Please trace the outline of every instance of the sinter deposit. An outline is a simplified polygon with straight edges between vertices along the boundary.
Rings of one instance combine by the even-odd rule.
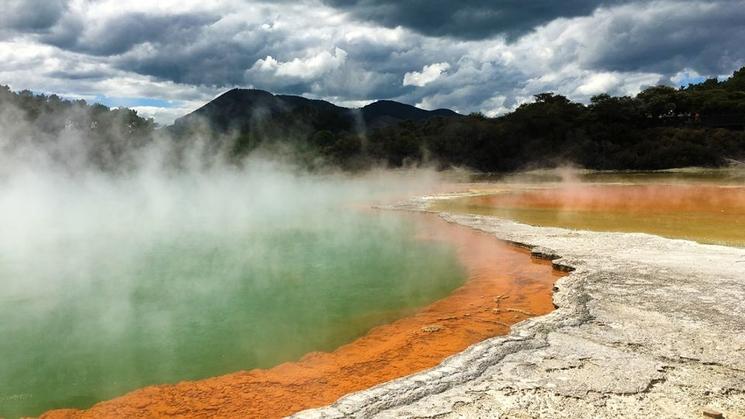
[[[442,213],[445,220],[494,234],[500,239],[540,247],[539,254],[561,256],[553,262],[574,271],[557,282],[553,301],[559,308],[547,315],[518,323],[509,335],[493,338],[475,345],[430,370],[344,397],[326,408],[302,412],[298,417],[378,416],[383,417],[477,417],[616,418],[620,417],[697,418],[705,413],[731,418],[745,417],[745,249],[702,244],[635,233],[606,233],[535,227],[493,217]],[[403,206],[408,209],[424,210],[428,198]]]

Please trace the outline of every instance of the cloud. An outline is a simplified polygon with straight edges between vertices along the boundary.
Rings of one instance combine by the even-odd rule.
[[[3,0],[2,5],[2,11],[0,14],[0,31],[5,30],[17,30],[35,32],[43,31],[49,28],[55,24],[63,14],[66,8],[66,1],[62,0]]]
[[[95,56],[88,56],[66,51],[61,51],[56,48],[27,41],[0,42],[0,83],[9,85],[16,90],[29,89],[37,92],[54,93],[64,97],[85,99],[90,102],[99,101],[109,105],[116,106],[108,98],[132,98],[169,99],[169,106],[149,110],[148,116],[154,116],[157,122],[168,124],[173,121],[174,108],[187,112],[195,109],[221,92],[220,88],[181,84],[125,71],[114,68],[103,58]]]
[[[442,74],[446,72],[450,68],[450,64],[446,62],[436,63],[424,66],[421,72],[414,71],[405,73],[403,80],[403,86],[417,86],[422,87],[440,78]]]
[[[530,50],[538,51],[546,64],[550,65],[572,62],[583,68],[620,72],[651,71],[666,75],[673,74],[687,67],[706,74],[719,74],[743,65],[745,28],[742,24],[745,19],[745,3],[741,0],[712,2],[690,1],[661,1],[636,3],[610,8],[600,8],[590,16],[566,20],[562,19],[551,22],[516,42],[516,50],[523,50],[522,58],[530,59]]]
[[[409,1],[387,0],[326,0],[327,4],[347,11],[356,18],[377,23],[389,27],[401,26],[429,36],[449,36],[466,39],[481,39],[497,35],[504,35],[511,39],[528,32],[540,25],[558,18],[588,15],[598,7],[611,2],[598,0],[575,0],[569,1],[541,0],[526,1],[516,0],[497,1],[489,0],[463,0],[459,1],[439,0],[413,0]],[[623,3],[619,0],[613,4]]]
[[[615,87],[616,87],[620,80],[616,74],[610,73],[596,73],[598,74],[593,74],[588,78],[586,82],[579,86],[576,91],[582,95],[594,95],[611,91]]]
[[[745,64],[745,0],[696,1],[692,0],[539,2],[414,0],[410,2],[359,0],[300,0],[296,1],[240,0],[201,1],[195,0],[132,0],[124,3],[116,0],[24,1],[6,0],[9,12],[0,17],[0,82],[15,88],[78,96],[164,99],[169,105],[137,105],[163,122],[179,111],[234,87],[251,87],[353,104],[379,99],[392,99],[433,108],[448,107],[463,112],[481,111],[493,116],[510,110],[542,91],[553,91],[584,102],[596,93],[631,94],[656,83],[680,84],[683,73],[703,77],[725,75]]]
[[[178,39],[191,38],[205,26],[213,23],[219,18],[215,17],[187,13],[183,14],[151,15],[138,12],[98,19],[84,19],[76,15],[69,15],[60,20],[41,40],[46,43],[66,50],[104,56],[117,55],[131,50],[134,46],[145,43],[152,44],[166,44],[173,43]]]
[[[251,69],[252,71],[267,72],[279,77],[285,77],[296,78],[306,80],[317,78],[333,70],[337,69],[344,64],[347,58],[347,54],[344,50],[336,47],[333,54],[327,51],[321,51],[320,53],[303,58],[295,58],[289,61],[283,62],[278,61],[271,56],[257,60]]]
[[[179,102],[172,106],[160,106],[133,106],[129,108],[134,110],[141,116],[148,118],[152,118],[157,123],[163,125],[169,125],[176,119],[188,113],[193,111],[204,104],[201,102]]]
[[[551,91],[566,95],[575,100],[588,101],[592,95],[605,92],[618,95],[633,95],[645,87],[661,83],[675,83],[676,75],[684,70],[699,76],[728,74],[745,64],[745,45],[740,40],[745,39],[745,30],[739,22],[745,20],[745,1],[703,2],[680,2],[658,1],[597,8],[590,16],[557,19],[512,42],[504,39],[488,39],[461,43],[463,54],[448,61],[455,63],[445,80],[438,81],[434,89],[419,89],[409,94],[417,103],[426,98],[429,106],[446,106],[459,108],[463,111],[479,110],[489,114],[511,109],[540,92]],[[494,98],[500,98],[498,106],[494,106]]]

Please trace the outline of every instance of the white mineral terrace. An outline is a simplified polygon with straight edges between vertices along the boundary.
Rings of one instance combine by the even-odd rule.
[[[553,258],[556,266],[575,270],[557,282],[553,299],[558,309],[547,315],[530,319],[515,325],[509,335],[489,339],[443,361],[438,367],[341,398],[328,407],[301,412],[296,417],[313,418],[362,417],[409,417],[614,418],[697,418],[704,417],[745,418],[745,249],[668,239],[646,234],[606,233],[535,227],[493,217],[441,213],[443,219],[493,234],[498,238],[527,246],[544,257]],[[411,210],[425,210],[425,198],[396,207]]]

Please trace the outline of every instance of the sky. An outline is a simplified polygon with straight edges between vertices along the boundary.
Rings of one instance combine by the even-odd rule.
[[[745,0],[681,1],[587,0],[408,0],[211,0],[0,0],[0,82],[16,90],[26,89],[115,106],[127,106],[166,125],[233,87],[253,88],[328,100],[341,106],[358,107],[379,99],[396,100],[429,109],[446,107],[464,113],[479,111],[490,116],[503,114],[532,99],[533,94],[552,91],[586,103],[594,94],[633,95],[647,86],[659,84],[678,86],[712,77],[725,77],[745,64]]]

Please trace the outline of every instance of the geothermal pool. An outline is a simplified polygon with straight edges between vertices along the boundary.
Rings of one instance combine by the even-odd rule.
[[[71,182],[50,176],[13,179],[0,185],[0,282],[0,378],[0,417],[35,415],[57,408],[91,408],[92,417],[125,412],[161,416],[177,410],[198,414],[251,412],[262,417],[279,416],[332,402],[345,394],[427,368],[478,341],[509,331],[510,324],[552,311],[551,288],[558,275],[549,264],[531,259],[528,253],[499,243],[491,236],[448,224],[434,216],[368,210],[376,192],[404,182],[385,178],[375,181],[304,180],[293,175],[222,172],[173,177],[148,174],[130,180],[94,178]],[[671,180],[669,176],[591,175],[590,180],[483,183],[468,186],[429,184],[426,190],[474,188],[473,196],[435,201],[432,209],[503,216],[531,224],[609,231],[637,231],[720,244],[745,245],[745,189],[739,179],[724,182],[718,175]],[[71,417],[78,411],[54,411],[49,417]]]
[[[238,372],[200,380],[148,387],[96,405],[86,411],[56,410],[45,414],[44,418],[104,417],[161,417],[176,414],[198,417],[247,417],[280,418],[304,409],[326,405],[346,394],[435,366],[445,358],[489,337],[507,333],[511,325],[530,317],[547,313],[553,309],[551,291],[554,281],[563,274],[553,270],[550,262],[532,258],[528,251],[506,245],[490,235],[449,223],[432,215],[415,214],[405,217],[408,224],[414,227],[418,242],[442,243],[454,250],[468,278],[463,284],[447,296],[422,307],[400,319],[373,328],[360,337],[329,352],[312,352],[295,361],[281,364],[273,368]]]
[[[126,174],[74,173],[47,167],[0,173],[0,417],[36,416],[75,417],[77,410],[92,408],[91,418],[125,412],[158,417],[176,412],[198,412],[209,417],[219,409],[228,416],[251,411],[258,417],[274,417],[333,402],[339,396],[430,367],[480,340],[508,332],[511,324],[552,310],[551,288],[557,277],[549,264],[533,261],[528,253],[505,246],[490,236],[445,223],[437,217],[369,209],[373,203],[420,195],[441,185],[440,179],[427,173],[375,173],[360,177],[310,175],[258,161],[245,168],[220,167],[170,171],[159,166]]]
[[[704,243],[738,246],[745,246],[745,189],[742,182],[726,182],[715,177],[701,178],[662,176],[626,176],[616,175],[610,179],[616,182],[599,182],[596,174],[590,182],[578,182],[538,184],[501,185],[498,190],[453,199],[437,201],[431,206],[434,210],[498,216],[537,226],[549,226],[599,231],[638,232],[654,234],[666,237],[692,240]]]
[[[217,231],[196,226],[145,236],[102,231],[100,237],[66,235],[37,242],[33,251],[0,254],[0,337],[0,417],[37,415],[51,408],[84,407],[146,385],[204,378],[243,369],[264,368],[297,359],[308,352],[332,350],[376,326],[406,316],[418,308],[443,297],[462,284],[466,276],[452,246],[444,241],[419,240],[414,225],[396,214],[340,210],[334,216],[261,225],[251,224]]]

